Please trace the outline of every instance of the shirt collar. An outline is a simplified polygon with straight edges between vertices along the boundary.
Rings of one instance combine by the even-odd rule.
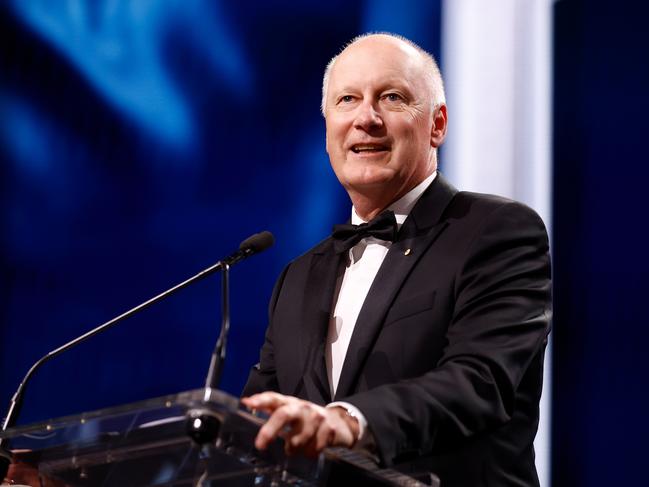
[[[413,207],[425,191],[435,179],[437,172],[435,171],[407,193],[395,202],[388,206],[385,210],[393,210],[399,229],[405,221]],[[353,224],[358,225],[366,222],[356,213],[355,208],[352,207],[351,222]]]

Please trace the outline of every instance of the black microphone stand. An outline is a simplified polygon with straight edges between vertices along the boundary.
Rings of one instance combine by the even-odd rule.
[[[211,357],[209,368],[205,383],[205,388],[217,388],[220,382],[225,359],[227,342],[230,326],[229,288],[229,272],[230,266],[225,262],[221,269],[221,280],[222,284],[221,288],[222,318],[220,333]]]
[[[251,248],[222,261],[221,274],[222,282],[221,291],[222,315],[221,330],[213,351],[205,383],[204,401],[207,402],[211,394],[212,389],[216,389],[219,385],[225,361],[227,342],[230,326],[229,285],[229,272],[230,266],[249,255],[262,246],[266,247],[272,245],[272,236],[266,235],[262,232],[242,242],[240,248]],[[212,410],[206,407],[198,407],[187,411],[185,427],[187,434],[200,446],[214,441],[218,435],[222,422],[222,418]]]

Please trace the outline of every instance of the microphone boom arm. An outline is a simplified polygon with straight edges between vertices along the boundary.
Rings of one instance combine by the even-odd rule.
[[[10,407],[2,426],[2,432],[13,426],[20,411],[25,388],[32,376],[43,364],[67,350],[120,322],[125,319],[164,299],[170,295],[189,285],[210,275],[228,265],[219,260],[217,263],[186,280],[131,309],[57,348],[51,351],[37,361],[29,370],[18,387],[11,400]],[[0,440],[0,447],[5,439]]]
[[[212,388],[217,386],[220,378],[225,358],[225,350],[230,323],[229,302],[229,268],[240,261],[273,245],[274,237],[270,232],[265,231],[251,236],[240,244],[239,250],[222,260],[184,281],[74,339],[51,351],[34,363],[23,379],[12,397],[8,411],[1,428],[0,433],[4,433],[8,429],[14,426],[22,405],[26,387],[32,376],[40,367],[51,359],[111,327],[197,281],[209,276],[220,269],[223,273],[222,288],[222,325],[220,334],[212,356],[206,382],[206,388]],[[6,474],[11,460],[8,445],[9,439],[3,436],[0,440],[0,483]]]

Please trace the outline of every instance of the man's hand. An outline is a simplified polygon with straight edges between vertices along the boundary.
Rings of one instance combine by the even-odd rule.
[[[359,427],[357,420],[347,414],[345,409],[338,407],[326,408],[307,401],[273,392],[265,392],[241,399],[241,402],[250,409],[262,410],[271,416],[260,430],[255,441],[256,448],[260,450],[266,449],[270,443],[278,437],[284,438],[286,454],[294,454],[299,452],[311,457],[316,457],[325,447],[347,447],[351,448],[358,439]]]

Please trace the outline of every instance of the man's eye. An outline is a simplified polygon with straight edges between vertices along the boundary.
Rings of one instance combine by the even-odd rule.
[[[353,101],[353,96],[349,95],[345,95],[340,98],[340,102],[345,103],[349,103]]]
[[[384,99],[385,99],[392,102],[400,101],[403,99],[402,98],[399,94],[395,93],[388,93],[384,95]]]

